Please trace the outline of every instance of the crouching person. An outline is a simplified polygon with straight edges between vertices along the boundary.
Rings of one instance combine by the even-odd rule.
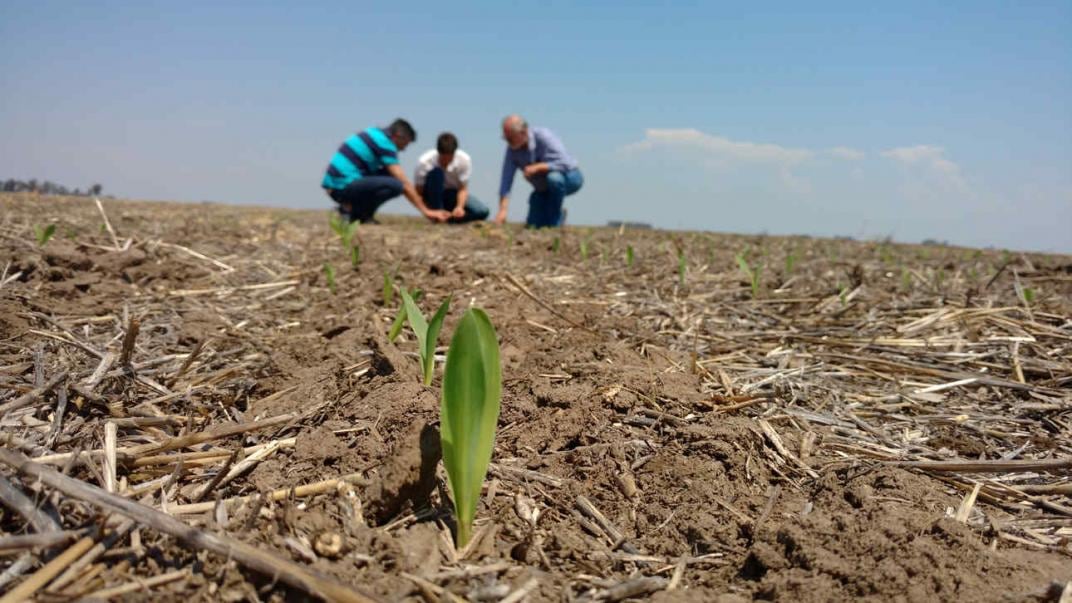
[[[488,217],[489,209],[477,199],[470,194],[468,185],[472,169],[471,157],[465,152],[458,149],[458,141],[454,134],[446,132],[438,136],[436,148],[422,154],[415,169],[414,182],[426,206],[430,208],[450,212],[449,223],[461,223],[484,220]]]
[[[398,154],[416,139],[416,133],[410,124],[402,119],[397,119],[387,128],[372,127],[352,135],[341,145],[333,157],[322,180],[322,186],[328,194],[338,205],[339,212],[351,221],[375,222],[374,216],[379,207],[392,198],[403,195],[428,219],[434,222],[445,222],[451,215],[441,209],[430,209],[424,202],[406,176],[398,161]]]

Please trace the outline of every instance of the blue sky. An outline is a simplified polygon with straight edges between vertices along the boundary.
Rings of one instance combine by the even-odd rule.
[[[10,0],[0,6],[0,177],[49,179],[74,187],[101,181],[112,194],[137,198],[331,207],[318,185],[327,160],[347,133],[403,115],[416,125],[420,141],[403,155],[407,170],[441,130],[453,130],[474,159],[473,193],[493,207],[503,149],[498,126],[501,116],[514,111],[556,131],[583,166],[586,188],[567,201],[571,223],[603,224],[608,219],[638,220],[664,227],[754,233],[893,237],[907,242],[931,238],[961,244],[1072,252],[1072,2],[720,3],[513,3],[251,2],[63,2]],[[511,220],[524,219],[528,188],[519,177],[512,200]],[[409,204],[398,198],[385,209],[404,212]]]

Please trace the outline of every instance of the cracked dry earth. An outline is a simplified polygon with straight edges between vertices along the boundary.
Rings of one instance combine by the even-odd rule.
[[[34,404],[2,416],[5,446],[102,487],[102,457],[69,453],[102,449],[106,422],[116,421],[118,450],[289,414],[283,421],[171,451],[162,459],[118,457],[116,492],[205,530],[230,536],[385,601],[955,601],[1057,601],[1072,576],[1069,458],[1072,258],[844,240],[578,228],[537,232],[481,226],[435,227],[402,217],[359,228],[357,267],[327,225],[327,212],[107,200],[103,203],[114,240],[92,200],[0,195],[0,405],[64,368],[69,379]],[[433,387],[422,387],[412,334],[387,342],[399,297],[384,303],[384,272],[400,287],[422,289],[425,312],[455,296],[439,343],[444,346],[466,304],[486,309],[499,334],[505,383],[499,431],[472,547],[459,553],[451,545],[450,505],[438,451],[439,363]],[[171,572],[175,579],[119,595],[131,601],[302,601],[306,592],[143,526],[119,533],[77,577],[36,590],[38,601],[70,600]],[[101,511],[0,466],[0,473],[71,531],[103,523]],[[1044,461],[993,471],[930,471],[927,461]],[[127,369],[91,379],[105,354],[119,354],[133,319],[139,324]],[[65,549],[33,549],[28,568],[1,588],[12,588]],[[5,535],[34,533],[23,517],[3,507],[0,526]],[[742,251],[761,270],[756,296],[734,256]],[[37,246],[33,226],[57,223],[53,240]],[[239,475],[213,486],[215,476],[252,457]],[[323,264],[336,268],[337,293],[328,290]],[[60,395],[69,402],[58,431],[54,427]],[[294,488],[339,479],[311,495]],[[0,572],[21,557],[0,552]]]

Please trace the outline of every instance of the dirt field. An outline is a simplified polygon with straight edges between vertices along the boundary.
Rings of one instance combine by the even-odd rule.
[[[359,228],[360,262],[356,268],[328,226],[327,212],[104,201],[112,236],[93,200],[0,196],[0,462],[0,593],[21,585],[40,602],[91,596],[161,601],[296,601],[346,584],[355,600],[406,601],[1048,601],[1072,594],[1072,257],[841,240],[577,228],[536,232],[486,227],[440,227],[398,218]],[[395,285],[425,292],[421,305],[429,313],[450,293],[455,301],[439,342],[445,347],[465,305],[484,307],[500,336],[505,388],[498,437],[473,547],[455,552],[444,470],[437,464],[440,362],[433,387],[422,387],[412,332],[389,344],[386,335],[400,300],[384,303],[384,271],[396,273]],[[105,489],[197,528],[178,538],[146,520],[103,510],[97,494]],[[204,544],[212,533],[255,546],[275,573],[255,569],[237,547],[223,557]],[[91,486],[79,495],[32,476],[42,464]],[[58,224],[53,240],[39,247],[33,227]],[[735,255],[761,268],[755,291]],[[336,270],[337,292],[329,292],[323,264]],[[40,535],[32,549],[10,537]],[[45,540],[49,530],[86,530]]]

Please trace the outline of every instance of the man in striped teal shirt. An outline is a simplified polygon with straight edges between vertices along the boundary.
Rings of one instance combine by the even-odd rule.
[[[406,120],[396,119],[388,128],[372,127],[351,136],[345,140],[333,157],[322,180],[322,186],[328,194],[339,206],[339,212],[351,221],[374,222],[375,211],[385,202],[401,194],[409,200],[423,216],[434,222],[443,222],[450,218],[449,212],[439,209],[430,209],[407,178],[399,163],[397,155],[416,139],[416,132]]]

